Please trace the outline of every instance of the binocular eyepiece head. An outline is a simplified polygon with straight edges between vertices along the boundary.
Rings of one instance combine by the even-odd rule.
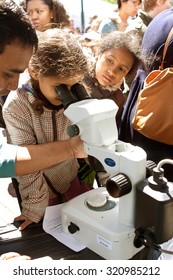
[[[77,83],[73,85],[69,91],[68,87],[66,85],[62,84],[56,87],[55,90],[61,100],[62,103],[64,107],[64,109],[68,109],[67,108],[70,104],[75,103],[79,101],[87,99],[91,99],[91,97],[87,92],[85,88],[82,84]]]

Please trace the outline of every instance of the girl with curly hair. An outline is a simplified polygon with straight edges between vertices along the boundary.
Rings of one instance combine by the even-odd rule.
[[[38,36],[39,41],[37,50],[31,58],[28,69],[32,79],[16,91],[10,93],[3,107],[3,114],[8,134],[8,140],[10,143],[23,145],[28,144],[36,145],[56,141],[62,142],[68,139],[67,128],[71,123],[64,115],[64,109],[61,100],[56,92],[57,85],[65,84],[69,90],[77,83],[79,83],[87,72],[87,63],[81,47],[74,35],[63,29],[52,28],[39,33]],[[77,159],[73,155],[65,160],[54,166],[26,176],[17,177],[22,203],[22,214],[15,219],[22,222],[20,229],[21,231],[33,222],[37,223],[42,219],[47,206],[66,201],[77,195],[90,189],[90,186],[85,186],[79,181],[78,174],[79,165]],[[70,153],[70,147],[64,152]]]
[[[132,31],[128,32],[114,31],[109,34],[103,38],[99,41],[91,43],[89,50],[93,49],[90,53],[86,50],[86,56],[88,56],[89,71],[87,75],[85,75],[84,82],[86,88],[93,98],[103,99],[108,98],[112,99],[118,105],[119,109],[118,113],[116,117],[117,121],[117,125],[119,125],[119,121],[126,98],[122,90],[125,84],[124,79],[133,77],[140,63],[144,61],[144,58],[141,54],[140,38],[137,33]],[[85,51],[86,44],[82,44]]]

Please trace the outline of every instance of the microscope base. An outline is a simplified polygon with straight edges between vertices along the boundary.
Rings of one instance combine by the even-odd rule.
[[[85,193],[73,199],[66,203],[62,207],[62,227],[64,232],[68,234],[72,233],[74,238],[88,247],[88,248],[104,258],[110,260],[123,260],[132,258],[135,254],[142,250],[142,247],[136,248],[133,244],[135,236],[134,227],[128,226],[123,224],[119,222],[119,206],[118,208],[119,199],[114,199],[110,197],[104,186]],[[92,201],[93,197],[99,197],[106,198],[107,202],[104,206],[96,207],[90,206],[87,201]]]

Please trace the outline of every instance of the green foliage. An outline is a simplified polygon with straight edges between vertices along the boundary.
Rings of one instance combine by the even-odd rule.
[[[115,0],[105,0],[103,1],[108,2],[113,4],[117,4],[117,1]]]

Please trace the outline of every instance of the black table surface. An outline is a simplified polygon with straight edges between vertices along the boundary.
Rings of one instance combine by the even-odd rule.
[[[41,258],[49,256],[54,260],[58,260],[62,259],[67,260],[105,260],[102,257],[90,250],[90,249],[86,248],[79,252],[75,252],[57,240],[49,234],[44,231],[42,227],[42,222],[35,224],[30,225],[28,228],[21,232],[21,237],[13,237],[12,233],[18,229],[20,223],[16,222],[5,226],[0,226],[0,255],[9,252],[18,252],[18,253],[30,256],[33,259]],[[129,260],[153,260],[153,255],[152,250],[146,247],[138,253]]]
[[[11,237],[13,231],[17,230],[19,223],[15,223],[1,227],[0,228],[0,255],[4,253],[11,252],[17,252],[21,254],[28,255],[33,259],[40,258],[48,256],[54,260],[58,260],[62,259],[67,260],[103,260],[103,258],[87,248],[86,248],[79,252],[75,252],[60,242],[50,235],[45,232],[42,228],[42,223],[30,225],[28,228],[21,232],[21,237]]]

